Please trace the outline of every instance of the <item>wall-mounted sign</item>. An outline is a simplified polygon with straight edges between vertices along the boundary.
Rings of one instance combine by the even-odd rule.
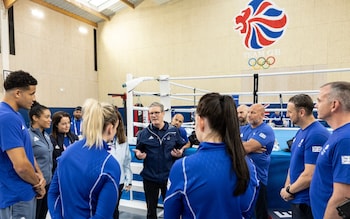
[[[285,11],[277,7],[272,1],[264,0],[252,0],[248,5],[248,7],[242,10],[240,14],[235,17],[235,28],[244,38],[244,44],[246,48],[256,50],[264,48],[269,46],[273,44],[281,38],[286,28],[287,21],[287,17]]]

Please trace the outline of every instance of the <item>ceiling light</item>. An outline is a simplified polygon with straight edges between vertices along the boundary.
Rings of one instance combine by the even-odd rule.
[[[32,12],[32,15],[36,17],[41,19],[44,18],[44,13],[41,11],[36,9],[32,9],[31,14]]]
[[[88,29],[86,27],[80,26],[79,28],[79,32],[83,34],[87,34],[88,33]]]

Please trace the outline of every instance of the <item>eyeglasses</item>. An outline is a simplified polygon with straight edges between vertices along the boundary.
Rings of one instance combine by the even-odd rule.
[[[149,112],[150,115],[158,115],[162,112],[157,111],[155,112]]]

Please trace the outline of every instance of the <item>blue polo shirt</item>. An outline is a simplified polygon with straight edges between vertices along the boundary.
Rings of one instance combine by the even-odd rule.
[[[270,156],[275,141],[275,137],[273,129],[267,124],[263,122],[258,126],[252,129],[251,125],[247,125],[240,128],[241,132],[241,139],[245,142],[251,139],[258,141],[261,145],[267,149],[267,151],[263,153],[255,153],[253,152],[248,154],[248,157],[252,159],[256,166],[259,180],[265,185],[267,185],[268,179],[268,173],[270,162]]]
[[[188,138],[186,130],[182,127],[180,127],[179,130],[181,136],[185,141],[186,142],[190,141],[188,139]]]
[[[319,122],[315,121],[303,130],[299,129],[295,136],[293,143],[291,147],[291,155],[289,177],[290,175],[290,184],[293,184],[299,177],[305,168],[305,164],[316,164],[316,162],[318,155],[321,150],[323,145],[327,140],[330,134],[328,130],[321,124]],[[295,194],[294,198],[289,202],[296,204],[304,203],[310,205],[309,188],[307,188]]]
[[[313,215],[315,219],[319,219],[323,218],[328,202],[333,192],[333,183],[350,184],[350,123],[336,129],[332,133],[320,152],[317,160],[316,165],[315,171],[311,182],[310,189],[310,195],[311,207]]]
[[[0,102],[0,148],[1,146],[0,156],[0,208],[6,208],[20,201],[27,201],[32,200],[36,193],[35,192],[30,184],[21,179],[14,169],[13,165],[6,152],[8,150],[19,147],[23,147],[27,157],[33,166],[34,170],[34,156],[31,144],[31,139],[23,118],[20,113],[15,111],[5,102]]]

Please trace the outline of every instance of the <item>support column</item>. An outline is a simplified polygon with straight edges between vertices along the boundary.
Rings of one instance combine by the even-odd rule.
[[[258,103],[258,90],[259,90],[258,88],[259,76],[258,74],[254,74],[254,78],[253,93],[253,101],[254,105],[256,103]]]

